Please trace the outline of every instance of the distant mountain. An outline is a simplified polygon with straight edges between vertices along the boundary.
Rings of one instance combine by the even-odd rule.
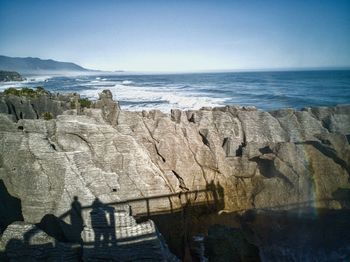
[[[24,58],[4,56],[0,55],[0,70],[11,71],[16,71],[22,74],[39,73],[49,73],[72,72],[83,72],[94,71],[82,67],[76,64],[69,62],[61,62],[50,59],[49,60],[45,60],[37,58],[28,57]]]

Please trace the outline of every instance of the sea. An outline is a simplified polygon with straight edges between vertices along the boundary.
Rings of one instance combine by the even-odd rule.
[[[10,87],[32,87],[41,86],[50,91],[60,93],[75,92],[90,99],[97,99],[100,92],[105,89],[112,90],[113,98],[119,102],[122,109],[134,111],[157,109],[167,113],[174,108],[186,110],[191,109],[199,109],[203,107],[215,107],[227,105],[254,106],[259,109],[267,111],[283,108],[290,108],[299,109],[314,106],[334,106],[340,104],[350,104],[350,70],[314,70],[308,71],[252,72],[204,73],[169,74],[100,73],[85,75],[64,75],[39,76],[29,75],[25,81],[0,83],[0,91]]]

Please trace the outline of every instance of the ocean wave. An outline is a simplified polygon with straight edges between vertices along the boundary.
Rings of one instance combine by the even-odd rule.
[[[35,76],[33,77],[30,78],[35,80],[33,81],[35,82],[44,82],[52,78],[52,76]]]
[[[127,80],[123,80],[122,83],[124,85],[130,85],[134,83],[133,81]]]
[[[14,81],[4,82],[0,82],[0,91],[2,91],[6,89],[11,87],[19,89],[19,88],[28,87],[35,87],[41,85],[42,85],[48,81],[53,76],[28,76],[22,81]]]
[[[19,83],[11,82],[7,82],[5,83],[1,83],[0,86],[0,91],[4,91],[6,89],[11,87],[19,89],[18,88],[24,87],[23,86],[23,84]]]
[[[202,107],[209,107],[222,106],[225,104],[226,98],[216,98],[207,96],[203,94],[199,94],[187,92],[179,92],[172,90],[164,91],[164,89],[145,87],[127,86],[120,84],[116,84],[112,87],[109,87],[115,100],[122,101],[121,106],[124,109],[134,111],[156,109],[167,112],[174,108],[185,110],[188,109],[198,109]],[[87,90],[83,90],[80,95],[93,99],[97,99],[99,93],[104,89],[98,88]]]
[[[25,76],[24,75],[25,79],[24,81],[17,82],[20,83],[32,83],[41,82],[45,82],[54,77],[52,76],[46,75],[42,75],[38,76],[32,75],[34,76]]]
[[[113,87],[115,86],[115,82],[107,81],[103,81],[105,82],[91,82],[81,83],[77,84],[77,86],[81,86],[82,88],[85,87],[94,88],[94,87],[98,89],[100,89],[104,87],[108,88]]]
[[[0,82],[0,90],[12,87],[18,88],[42,86],[52,92],[76,92],[85,97],[97,99],[100,92],[105,89],[111,89],[115,100],[119,101],[122,108],[128,110],[143,110],[158,109],[165,112],[169,112],[171,108],[188,109],[197,109],[206,106],[210,107],[221,106],[225,104],[248,105],[253,105],[260,109],[271,110],[287,107],[299,108],[307,106],[324,105],[331,105],[349,103],[350,91],[350,71],[336,73],[323,71],[318,73],[322,81],[310,79],[306,73],[299,74],[288,72],[275,73],[271,81],[266,81],[266,75],[271,73],[237,73],[192,75],[188,74],[180,75],[127,75],[73,76],[26,76],[28,80],[21,82]],[[339,74],[336,78],[333,74]]]

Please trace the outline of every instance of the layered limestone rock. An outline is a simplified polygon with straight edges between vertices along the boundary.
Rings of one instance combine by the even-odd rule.
[[[205,205],[218,201],[217,195],[211,193],[214,185],[223,197],[222,208],[227,212],[254,208],[291,209],[296,207],[341,208],[344,204],[344,199],[338,199],[335,192],[350,188],[349,177],[350,149],[349,145],[350,125],[350,106],[306,108],[300,111],[285,109],[272,112],[265,112],[252,108],[229,106],[218,108],[205,108],[195,111],[173,110],[169,115],[158,111],[129,112],[121,110],[108,91],[104,91],[99,100],[89,109],[64,111],[53,120],[12,118],[11,112],[0,114],[0,175],[10,195],[21,200],[21,207],[24,221],[38,224],[44,215],[51,214],[60,217],[70,210],[75,195],[83,206],[89,206],[97,196],[103,203],[129,202],[133,215],[154,214],[176,210],[190,202],[196,205]],[[65,217],[64,221],[69,224],[69,218]]]
[[[52,94],[39,87],[36,91],[26,88],[27,92],[20,92],[13,88],[7,92],[10,94],[0,93],[0,113],[9,114],[16,122],[20,119],[37,119],[45,117],[48,118],[55,118],[56,116],[61,114],[65,111],[74,108],[80,109],[79,104],[79,95],[75,94],[66,94],[62,95],[56,94]]]
[[[103,204],[99,201],[95,201],[91,208],[82,210],[84,214],[84,228],[81,234],[81,241],[77,242],[62,242],[50,236],[41,229],[43,222],[38,226],[24,222],[15,222],[8,226],[0,239],[0,258],[12,261],[123,261],[179,261],[169,250],[161,235],[158,231],[153,221],[150,220],[142,223],[137,223],[133,217],[129,215],[129,206],[125,205],[120,205],[114,208]],[[54,224],[51,219],[49,227],[53,228]],[[53,233],[52,228],[50,233]]]
[[[89,205],[96,196],[106,202],[168,194],[182,191],[204,189],[212,181],[224,186],[226,208],[232,210],[244,208],[283,205],[331,198],[331,194],[339,187],[347,187],[350,154],[347,137],[350,133],[350,107],[342,106],[331,108],[311,108],[303,111],[283,110],[269,113],[250,108],[228,107],[183,112],[176,109],[169,115],[157,111],[143,112],[120,111],[119,106],[112,102],[111,94],[105,91],[96,105],[99,109],[84,109],[84,115],[63,114],[51,121],[22,119],[13,122],[9,115],[1,114],[0,128],[1,134],[1,177],[11,195],[21,199],[25,221],[36,223],[48,212],[59,216],[68,209],[74,196],[79,196],[83,205]],[[151,209],[161,210],[169,207],[169,203],[160,199],[151,204]],[[173,206],[181,205],[174,200]],[[330,204],[337,206],[336,201]]]
[[[82,233],[83,247],[83,261],[99,261],[97,260],[109,261],[179,261],[174,255],[170,253],[166,244],[157,229],[153,221],[149,220],[142,223],[137,223],[133,217],[129,213],[129,206],[125,205],[120,205],[114,208],[101,204],[97,205],[95,200],[92,210],[89,213],[90,216],[86,216],[84,220],[86,224]]]
[[[76,244],[71,244],[59,242],[45,233],[35,225],[23,222],[15,222],[7,227],[0,241],[0,251],[6,250],[6,257],[3,258],[10,261],[78,261],[79,257],[79,251],[80,247]]]

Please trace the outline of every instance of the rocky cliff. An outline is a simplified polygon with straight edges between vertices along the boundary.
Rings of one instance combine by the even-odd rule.
[[[301,112],[290,109],[267,112],[248,107],[227,106],[220,108],[205,108],[195,111],[172,110],[169,115],[158,111],[129,112],[121,110],[108,91],[104,91],[98,100],[91,107],[66,110],[65,102],[58,102],[48,98],[3,97],[0,103],[1,112],[0,117],[0,178],[11,197],[20,200],[20,213],[26,223],[39,223],[45,215],[52,214],[70,224],[70,218],[64,215],[70,208],[75,196],[79,197],[80,205],[89,207],[96,197],[105,203],[129,204],[133,215],[154,215],[174,212],[188,205],[197,206],[216,206],[215,212],[221,214],[252,209],[285,210],[298,209],[299,213],[311,209],[343,209],[348,203],[342,192],[349,190],[350,136],[350,106],[304,108]],[[38,117],[43,107],[42,112],[54,111],[53,119],[45,120]],[[9,219],[1,219],[1,230],[6,229]],[[19,210],[7,211],[9,217]],[[51,111],[50,103],[58,105]],[[22,118],[17,112],[26,112]],[[68,239],[70,232],[63,232]]]
[[[3,82],[14,81],[23,81],[24,79],[18,72],[10,71],[0,71],[0,82],[5,81]]]

